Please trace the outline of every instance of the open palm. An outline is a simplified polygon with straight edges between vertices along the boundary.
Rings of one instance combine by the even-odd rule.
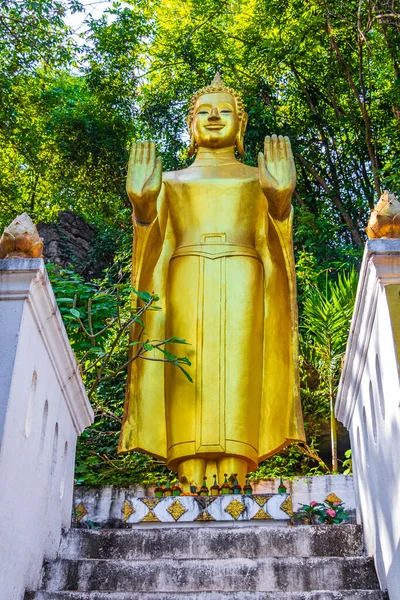
[[[133,206],[136,218],[145,221],[151,221],[155,216],[157,197],[161,188],[162,178],[162,162],[160,157],[156,158],[156,150],[154,142],[140,142],[132,144],[129,161],[126,185],[128,196]]]
[[[287,137],[273,135],[271,136],[266,136],[264,143],[264,153],[260,152],[258,156],[259,174],[260,185],[269,202],[271,215],[280,219],[286,218],[290,212],[290,205],[291,199],[296,183],[296,174],[294,161],[289,138]]]

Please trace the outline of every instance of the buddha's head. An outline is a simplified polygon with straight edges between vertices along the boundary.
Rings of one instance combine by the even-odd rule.
[[[236,91],[225,86],[218,72],[210,86],[198,90],[191,100],[190,111],[187,121],[191,140],[190,144],[189,155],[193,155],[197,147],[206,147],[212,149],[226,148],[236,145],[240,154],[244,154],[243,140],[247,122],[247,115],[244,110],[243,101]]]

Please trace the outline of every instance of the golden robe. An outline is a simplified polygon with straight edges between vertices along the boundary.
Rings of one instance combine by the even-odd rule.
[[[305,440],[299,396],[296,289],[292,243],[292,215],[283,222],[269,216],[267,201],[260,188],[256,169],[246,167],[249,177],[228,181],[222,177],[209,180],[188,178],[185,170],[165,175],[158,203],[158,216],[149,227],[134,222],[133,286],[140,291],[156,292],[161,310],[146,313],[146,338],[160,341],[172,336],[186,339],[191,346],[171,345],[170,352],[190,357],[193,367],[188,367],[194,383],[189,382],[176,366],[138,359],[131,364],[128,380],[124,416],[119,445],[119,452],[138,450],[166,460],[169,468],[174,469],[184,459],[198,457],[214,460],[226,455],[241,457],[247,461],[249,471],[256,468],[259,461],[275,453],[292,441]],[[161,353],[152,356],[160,359]]]

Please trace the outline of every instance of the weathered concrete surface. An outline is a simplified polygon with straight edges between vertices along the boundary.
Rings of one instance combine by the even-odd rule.
[[[165,527],[98,530],[71,529],[66,535],[61,545],[58,560],[45,564],[40,592],[27,595],[26,600],[266,600],[384,600],[386,596],[380,590],[372,560],[363,555],[362,527],[356,525],[279,527],[264,522],[257,526],[224,526],[212,527],[205,523],[201,529],[190,525]]]
[[[387,600],[386,594],[378,590],[352,590],[348,591],[334,591],[290,592],[220,592],[182,593],[176,592],[164,594],[163,592],[151,592],[147,593],[123,592],[53,592],[49,593],[43,592],[38,592],[35,596],[27,595],[26,600],[146,600]]]
[[[364,557],[297,558],[293,557],[279,558],[269,557],[262,559],[236,558],[223,559],[175,559],[139,560],[134,561],[85,559],[75,560],[57,560],[47,566],[42,586],[48,591],[66,590],[95,591],[146,591],[175,592],[178,588],[181,592],[218,591],[308,591],[324,589],[337,590],[366,589],[380,589],[372,560]]]
[[[221,557],[228,558],[238,558],[242,557],[253,558],[294,556],[298,557],[321,556],[360,556],[363,550],[362,527],[358,525],[347,525],[340,527],[327,525],[315,526],[302,525],[295,527],[233,527],[171,528],[99,530],[91,530],[71,529],[61,542],[60,554],[65,559],[112,559],[131,560],[142,559],[187,558],[212,559]]]

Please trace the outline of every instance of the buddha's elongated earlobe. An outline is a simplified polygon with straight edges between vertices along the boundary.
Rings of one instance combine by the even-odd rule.
[[[243,115],[240,124],[238,133],[235,141],[237,149],[240,155],[244,155],[245,154],[244,145],[244,137],[246,129],[248,117],[247,113],[243,113]]]
[[[195,154],[196,150],[196,143],[192,127],[192,119],[190,115],[186,118],[186,122],[187,126],[190,136],[190,144],[188,152],[188,156],[191,157]]]
[[[195,134],[191,133],[190,144],[188,152],[188,156],[191,157],[195,154],[197,145],[195,139],[194,135]]]

